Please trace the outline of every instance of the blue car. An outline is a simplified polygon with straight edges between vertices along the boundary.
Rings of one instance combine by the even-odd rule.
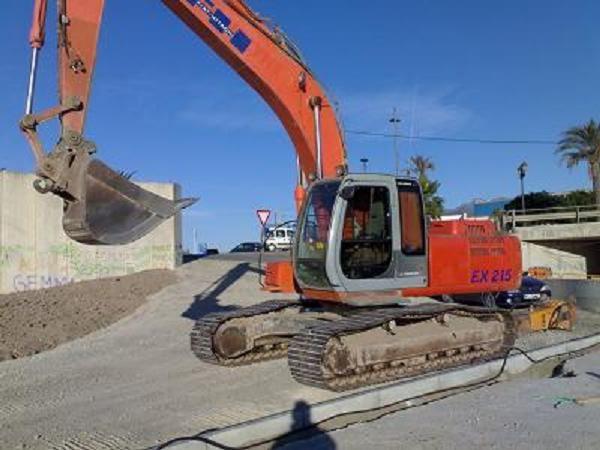
[[[551,299],[551,289],[541,280],[525,275],[522,279],[521,287],[517,290],[500,292],[495,300],[496,306],[504,308],[514,308],[527,307],[535,303],[542,302]]]

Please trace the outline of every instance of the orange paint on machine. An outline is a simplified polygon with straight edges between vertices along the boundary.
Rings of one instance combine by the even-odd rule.
[[[468,294],[477,294],[483,292],[498,292],[516,289],[521,285],[522,269],[520,240],[516,237],[498,232],[494,223],[488,220],[458,219],[460,220],[435,220],[430,222],[428,229],[428,285],[424,287],[405,288],[400,290],[351,292],[345,292],[311,289],[303,289],[304,296],[317,300],[369,305],[383,298],[398,298]],[[267,264],[264,289],[272,292],[293,293],[298,292],[293,276],[293,266],[291,261],[280,261]]]
[[[430,296],[481,293],[479,292],[502,291],[516,289],[520,286],[522,273],[521,246],[518,238],[498,232],[493,221],[461,219],[449,221],[432,221],[429,228],[429,285],[425,288],[403,289],[403,296]]]

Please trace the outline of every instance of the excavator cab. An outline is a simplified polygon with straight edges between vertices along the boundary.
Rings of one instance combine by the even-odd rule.
[[[361,174],[350,174],[341,179],[315,182],[310,188],[299,221],[298,232],[296,236],[294,265],[296,279],[302,289],[348,292],[384,291],[412,287],[422,287],[428,285],[427,245],[422,192],[417,180],[409,178],[398,178],[387,175]]]

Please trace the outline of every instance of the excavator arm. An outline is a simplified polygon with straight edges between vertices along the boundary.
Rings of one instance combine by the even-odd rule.
[[[38,53],[44,42],[47,0],[36,0],[30,40],[33,51],[26,115],[20,125],[33,150],[36,160],[38,180],[33,185],[41,193],[51,192],[63,198],[65,204],[63,226],[67,235],[80,242],[91,244],[124,244],[140,238],[181,209],[193,203],[193,199],[171,201],[146,191],[93,157],[96,151],[94,143],[82,137],[88,108],[103,9],[105,0],[58,0],[58,37],[59,105],[37,114],[32,113],[33,96]],[[322,178],[334,178],[346,171],[346,157],[343,140],[333,106],[294,46],[280,30],[271,28],[241,0],[161,0],[253,88],[258,92],[278,116],[291,139],[297,153],[298,168],[297,207],[302,203],[304,189],[310,181]],[[40,123],[58,117],[61,122],[61,133],[56,145],[49,153],[45,153],[37,134],[37,127]]]

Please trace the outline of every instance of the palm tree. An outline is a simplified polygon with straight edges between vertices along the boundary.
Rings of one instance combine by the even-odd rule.
[[[442,197],[438,195],[438,191],[441,185],[439,181],[430,180],[428,176],[428,171],[435,170],[435,166],[433,162],[430,158],[418,155],[414,155],[409,159],[410,167],[409,172],[415,175],[421,186],[425,203],[426,214],[434,218],[438,218],[443,214],[444,206],[444,201]]]
[[[568,168],[574,167],[581,163],[587,163],[589,168],[595,194],[596,204],[600,208],[600,123],[596,123],[592,118],[588,123],[578,127],[572,127],[563,133],[563,137],[559,142],[556,153],[561,155],[562,160]]]
[[[412,167],[411,167],[410,171],[414,173],[417,178],[427,177],[427,172],[430,170],[435,170],[435,166],[433,162],[429,157],[425,157],[420,155],[415,155],[410,158],[409,162]]]

